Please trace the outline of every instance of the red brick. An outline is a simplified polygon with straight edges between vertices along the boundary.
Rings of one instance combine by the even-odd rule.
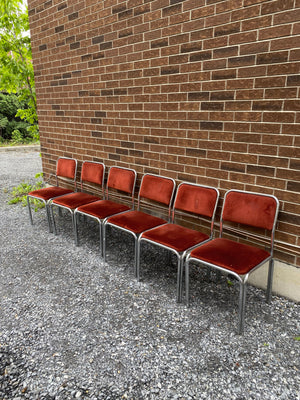
[[[260,16],[256,18],[246,19],[246,20],[242,22],[242,31],[254,30],[257,29],[262,29],[262,28],[267,26],[267,27],[272,25],[272,16],[270,15],[266,16]]]
[[[261,10],[262,14],[272,14],[277,12],[281,12],[285,10],[291,9],[294,7],[294,3],[293,0],[278,0],[271,2],[272,3],[267,2],[263,4]]]
[[[300,35],[298,35],[293,37],[288,37],[280,39],[274,40],[271,42],[271,46],[270,51],[286,49],[297,48],[299,45]]]
[[[263,29],[259,31],[259,40],[263,40],[275,38],[279,38],[285,36],[289,36],[291,32],[292,27],[291,23],[287,25],[276,26],[269,28]],[[272,47],[276,49],[276,44],[272,44],[277,42],[272,42],[271,47],[272,50]],[[280,43],[282,40],[281,38]],[[282,47],[285,48],[287,47]]]

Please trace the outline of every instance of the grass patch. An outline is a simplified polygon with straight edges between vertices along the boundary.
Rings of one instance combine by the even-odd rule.
[[[34,190],[37,190],[43,187],[43,181],[41,178],[43,177],[43,173],[39,173],[35,175],[36,182],[34,184],[30,184],[25,182],[20,183],[18,186],[14,187],[10,193],[11,198],[8,202],[9,205],[20,203],[21,203],[23,207],[27,206],[27,197],[28,193]],[[30,198],[30,202],[34,207],[32,208],[36,211],[40,208],[44,208],[44,203],[35,199]]]

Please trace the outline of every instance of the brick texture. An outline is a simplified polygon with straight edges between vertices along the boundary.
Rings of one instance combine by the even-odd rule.
[[[276,238],[276,258],[300,266],[299,247],[300,218],[299,201],[300,164],[299,157],[300,112],[299,11],[296,0],[226,0],[222,1],[200,0],[77,0],[70,2],[59,0],[28,0],[43,166],[46,176],[53,172],[57,156],[72,156],[80,161],[91,160],[103,161],[108,167],[112,165],[129,166],[135,168],[140,176],[147,172],[158,173],[182,180],[211,185],[219,188],[223,197],[225,191],[233,188],[275,194],[280,202],[280,212]]]

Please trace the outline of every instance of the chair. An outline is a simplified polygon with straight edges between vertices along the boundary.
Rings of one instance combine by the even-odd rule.
[[[136,179],[136,171],[132,169],[113,166],[109,170],[106,187],[105,194],[106,199],[97,201],[78,207],[75,211],[74,219],[75,223],[75,241],[76,245],[79,245],[78,236],[78,216],[83,215],[94,219],[99,223],[100,241],[100,248],[103,257],[103,236],[102,229],[103,223],[108,217],[134,208],[134,194]],[[116,200],[110,200],[110,197],[114,198]],[[128,205],[123,203],[127,202],[131,203]]]
[[[99,162],[93,162],[85,161],[82,165],[80,184],[81,188],[81,192],[73,192],[52,200],[50,204],[50,212],[53,223],[53,230],[56,235],[57,233],[53,209],[55,207],[68,210],[71,214],[72,220],[72,224],[75,237],[76,235],[76,227],[74,215],[75,209],[80,206],[99,200],[100,200],[100,197],[86,192],[83,190],[92,190],[99,189],[99,187],[103,190],[104,177],[105,171],[105,167],[103,163]]]
[[[189,266],[190,262],[195,262],[228,274],[236,278],[240,285],[238,334],[244,333],[244,321],[246,297],[246,286],[249,274],[267,262],[269,262],[268,280],[267,289],[267,302],[271,301],[272,282],[273,272],[273,257],[274,235],[279,205],[277,198],[271,195],[267,195],[249,192],[244,192],[236,190],[231,190],[226,193],[222,210],[220,224],[220,237],[201,245],[194,249],[187,255],[185,268],[186,278],[186,300],[189,305]],[[257,244],[246,244],[240,241],[247,237],[252,239],[256,243],[259,241],[268,244],[268,250],[257,247]],[[237,241],[232,237],[222,237],[225,230],[237,236]],[[263,230],[264,235],[261,234]]]
[[[189,183],[181,183],[178,187],[172,212],[172,222],[146,231],[141,234],[138,241],[139,248],[142,241],[148,242],[157,245],[170,251],[176,254],[178,262],[177,271],[177,301],[181,302],[181,293],[183,266],[186,253],[191,249],[200,243],[204,243],[212,238],[214,219],[219,196],[219,191],[215,188]],[[185,227],[181,225],[175,224],[175,217],[199,217],[203,219],[209,220],[210,230],[209,234]],[[140,257],[137,260],[137,279],[139,279]],[[140,250],[138,249],[137,254],[140,255]]]
[[[111,226],[122,231],[130,233],[135,238],[135,261],[134,268],[135,276],[137,276],[137,261],[139,258],[139,254],[137,254],[139,248],[137,245],[140,235],[145,231],[156,226],[164,224],[167,222],[165,219],[152,215],[141,210],[141,208],[151,210],[152,214],[156,211],[162,213],[168,213],[168,220],[170,220],[171,212],[171,203],[173,198],[175,187],[175,181],[171,178],[150,174],[145,174],[142,179],[138,196],[137,210],[128,211],[108,218],[103,225],[103,235],[104,239],[103,243],[104,247],[103,249],[104,259],[106,258],[106,243],[105,239],[106,235],[106,227]]]
[[[57,159],[55,179],[56,179],[56,186],[47,187],[33,191],[29,192],[27,196],[27,202],[29,214],[31,225],[33,225],[33,221],[31,208],[30,203],[30,199],[34,199],[43,202],[45,205],[48,224],[49,228],[49,232],[52,232],[52,225],[51,221],[49,205],[52,200],[57,197],[73,192],[73,190],[59,185],[62,182],[74,185],[74,188],[76,191],[77,160],[71,158],[61,157]],[[52,175],[48,178],[51,179]]]

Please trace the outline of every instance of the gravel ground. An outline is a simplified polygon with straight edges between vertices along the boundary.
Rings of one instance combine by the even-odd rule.
[[[193,268],[191,272],[191,307],[175,302],[176,262],[152,247],[142,247],[141,283],[137,283],[133,276],[133,240],[113,231],[109,232],[108,262],[104,263],[99,256],[97,229],[92,222],[80,225],[80,248],[74,246],[69,216],[64,215],[58,224],[59,236],[49,235],[44,210],[34,213],[35,226],[30,226],[27,210],[20,205],[7,205],[10,189],[23,181],[30,182],[36,173],[41,171],[41,161],[38,152],[12,152],[0,152],[0,238],[1,242],[0,295],[0,400],[39,399],[43,400],[90,399],[206,399],[218,400],[277,399],[299,400],[300,375],[299,338],[299,305],[286,299],[274,296],[271,305],[266,304],[264,291],[252,287],[248,289],[245,336],[236,335],[237,319],[238,285],[228,285],[225,277],[218,279],[213,274],[209,280],[205,271]]]

